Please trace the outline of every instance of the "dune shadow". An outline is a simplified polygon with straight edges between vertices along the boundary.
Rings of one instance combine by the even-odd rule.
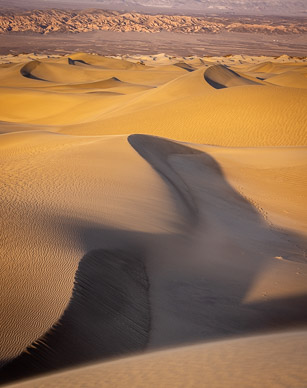
[[[128,140],[129,144],[158,172],[165,181],[173,190],[179,199],[183,211],[186,217],[186,221],[193,224],[197,223],[198,217],[198,210],[192,194],[188,186],[177,172],[170,166],[168,159],[168,154],[177,153],[188,155],[198,155],[202,152],[190,148],[180,144],[159,138],[155,138],[151,136],[141,135],[129,135]]]
[[[88,63],[82,60],[76,60],[69,58],[68,59],[68,64],[71,65],[76,65],[80,64],[89,65]]]
[[[180,63],[175,63],[174,66],[181,68],[187,71],[187,72],[191,72],[195,71],[195,68],[194,68],[188,64],[184,62],[178,62]]]
[[[102,250],[91,251],[82,258],[75,276],[75,281],[71,299],[63,315],[56,324],[41,338],[35,342],[24,352],[1,370],[1,382],[10,381],[12,377],[16,379],[28,377],[33,375],[114,356],[143,350],[148,342],[150,326],[149,284],[143,260],[130,253],[120,250]]]
[[[204,76],[207,83],[215,89],[223,89],[227,88],[226,86],[213,80],[205,75],[206,76]]]
[[[238,86],[251,85],[260,85],[257,82],[244,77],[234,71],[227,66],[223,65],[214,65],[206,69],[204,73],[204,78],[207,83],[211,86],[216,89],[222,89],[230,87]]]
[[[135,150],[161,177],[171,192],[178,211],[182,214],[185,227],[177,233],[150,233],[106,228],[99,224],[81,223],[75,216],[48,218],[49,223],[61,226],[63,233],[76,238],[87,252],[80,261],[70,302],[58,322],[19,356],[4,366],[0,372],[0,382],[4,383],[47,372],[90,362],[171,345],[177,346],[189,343],[278,330],[307,324],[307,294],[278,297],[245,304],[244,299],[252,284],[263,270],[264,266],[276,253],[295,263],[307,263],[296,245],[307,241],[292,232],[273,228],[267,225],[253,206],[228,183],[219,164],[209,154],[174,141],[146,135],[130,135],[127,140]],[[210,236],[210,223],[221,226],[231,244],[239,246],[237,252],[247,250],[247,257],[238,258],[228,257],[227,249],[219,250],[224,241],[225,235]],[[204,234],[196,239],[200,223]]]
[[[244,299],[258,277],[266,271],[267,265],[279,265],[273,257],[282,256],[289,262],[306,265],[306,238],[288,230],[282,230],[266,223],[252,204],[229,184],[221,168],[214,158],[207,153],[167,139],[140,134],[129,136],[128,141],[139,154],[159,173],[172,188],[178,204],[178,210],[185,214],[190,229],[187,233],[193,234],[193,230],[202,230],[204,234],[200,248],[191,247],[192,255],[199,256],[195,270],[189,271],[194,266],[192,257],[183,258],[184,264],[179,257],[176,265],[177,275],[169,278],[165,285],[165,301],[169,294],[169,300],[165,302],[164,308],[169,308],[177,319],[188,321],[195,331],[185,335],[193,342],[202,339],[216,338],[237,334],[247,334],[306,324],[307,320],[307,310],[303,308],[307,301],[307,293],[287,297],[281,296],[254,302],[245,303]],[[231,252],[236,245],[236,258],[225,250],[218,248],[224,244],[224,238]],[[169,344],[177,344],[175,337]],[[210,273],[212,266],[217,269]],[[211,234],[211,224],[215,225]],[[224,270],[229,271],[225,277]]]
[[[38,77],[33,74],[32,73],[34,69],[40,65],[40,62],[34,60],[24,65],[20,70],[21,75],[26,78],[42,81],[49,82],[48,80]]]

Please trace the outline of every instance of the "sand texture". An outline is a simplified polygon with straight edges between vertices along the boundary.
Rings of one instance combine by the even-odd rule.
[[[165,54],[106,57],[82,53],[63,56],[28,54],[0,57],[0,235],[0,383],[14,383],[21,387],[115,387],[187,387],[192,386],[305,387],[307,379],[307,89],[307,63],[305,58],[236,56],[218,57],[172,57]]]
[[[306,334],[302,332],[248,338],[211,343],[153,353],[81,368],[10,386],[13,387],[27,388],[82,387],[126,387],[149,388],[157,386],[162,387],[195,387],[204,386],[228,388],[234,386],[262,387],[266,388],[275,387],[299,387],[304,388],[306,384],[306,368],[305,361],[307,356],[306,339]]]

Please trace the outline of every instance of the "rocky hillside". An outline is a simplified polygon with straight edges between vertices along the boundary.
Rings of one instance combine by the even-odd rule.
[[[15,7],[29,10],[38,9],[56,8],[65,9],[84,9],[95,8],[130,12],[171,14],[178,13],[192,15],[206,15],[210,14],[231,15],[254,15],[303,16],[307,16],[306,0],[50,0],[46,1],[38,0],[0,0],[0,8],[10,8]]]
[[[307,25],[306,20],[301,19],[287,18],[280,19],[272,18],[259,18],[213,17],[201,17],[162,15],[164,14],[152,15],[136,13],[127,13],[111,12],[99,10],[94,10],[72,11],[54,9],[52,10],[45,10],[0,12],[0,33],[19,32],[32,32],[44,34],[55,32],[70,32],[75,33],[99,30],[124,32],[131,31],[154,33],[163,31],[187,33],[218,33],[223,31],[236,32],[257,32],[270,34],[275,33],[280,34],[291,33],[298,34],[307,32]]]

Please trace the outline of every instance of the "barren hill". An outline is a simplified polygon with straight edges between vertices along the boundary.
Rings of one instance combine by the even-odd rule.
[[[224,15],[265,15],[300,16],[307,15],[306,2],[303,0],[47,0],[49,1],[33,0],[24,1],[16,0],[0,0],[0,8],[9,8],[14,7],[26,9],[49,8],[72,9],[81,9],[94,8],[107,9],[130,12],[153,13],[165,13],[169,14],[180,13],[191,15],[217,14]]]
[[[229,17],[197,17],[174,15],[162,15],[164,14],[153,15],[137,13],[127,13],[111,12],[99,10],[85,10],[74,11],[54,9],[50,10],[14,11],[0,13],[0,33],[13,32],[34,32],[44,34],[52,32],[85,32],[101,30],[106,31],[115,31],[126,32],[130,31],[154,33],[164,31],[186,33],[209,33],[232,32],[257,32],[271,34],[284,34],[289,33],[294,34],[307,33],[307,25],[304,19],[297,20],[293,18],[255,18],[247,17],[243,18]]]

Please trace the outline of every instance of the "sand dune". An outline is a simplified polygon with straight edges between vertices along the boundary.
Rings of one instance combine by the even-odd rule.
[[[0,382],[5,383],[67,368],[81,368],[23,383],[19,386],[96,386],[98,382],[102,386],[121,386],[201,386],[205,380],[211,387],[236,385],[304,387],[306,370],[307,220],[307,96],[304,84],[306,65],[303,59],[232,56],[220,58],[175,58],[167,55],[110,57],[77,53],[65,57],[30,55],[2,58],[0,69],[0,158],[1,231],[0,312],[1,319],[0,342]],[[145,350],[149,353],[105,363],[107,359],[138,354]]]
[[[42,61],[33,63],[23,64],[22,69],[28,68],[27,72],[40,80],[25,77],[20,74],[16,77],[17,67],[4,68],[5,76],[1,81],[3,86],[9,87],[15,77],[19,87],[32,89],[31,93],[14,89],[14,97],[7,95],[7,91],[3,89],[2,109],[6,113],[1,116],[2,121],[30,122],[40,125],[60,126],[56,131],[76,135],[105,135],[135,133],[144,133],[173,138],[177,140],[231,146],[290,146],[306,145],[307,138],[305,129],[307,96],[304,89],[297,90],[298,83],[303,86],[300,80],[305,78],[305,63],[290,63],[268,62],[239,69],[237,64],[227,57],[224,66],[211,67],[207,62],[197,64],[199,68],[195,72],[189,63],[185,66],[181,60],[166,66],[165,61],[169,61],[168,56],[152,57],[152,64],[159,60],[161,65],[149,66],[147,57],[147,65],[141,65],[136,69],[122,69],[128,61],[110,58],[116,62],[114,70],[98,65],[105,62],[103,58],[93,55],[88,60],[86,55],[77,54],[73,57],[93,63],[92,65],[73,66],[68,63],[68,57],[62,64],[59,58],[56,62]],[[25,111],[18,109],[18,119],[16,115],[19,93],[28,93],[32,100],[30,106],[24,105]],[[41,112],[34,113],[31,109],[42,98],[46,99],[48,114]],[[294,76],[288,77],[289,69],[294,72]],[[47,94],[38,94],[41,89]],[[219,114],[222,105],[224,114]],[[82,88],[82,94],[75,91]],[[283,89],[279,84],[287,84]],[[233,62],[234,70],[230,69]],[[100,92],[93,95],[93,91]]]
[[[122,104],[106,113],[101,119],[78,125],[62,127],[60,132],[79,135],[86,133],[93,135],[112,134],[115,127],[117,132],[123,134],[137,132],[169,137],[177,140],[229,146],[293,146],[306,145],[307,139],[305,126],[307,95],[304,89],[282,88],[274,86],[246,86],[219,90],[214,88],[204,91],[204,87],[200,84],[203,93],[183,97],[177,94],[172,101],[167,101],[162,104],[158,102],[165,98],[163,89],[160,97],[156,92],[154,104],[148,106],[147,101],[151,99],[151,94],[128,101],[128,105]],[[220,114],[220,106],[223,106],[224,115]]]
[[[2,333],[1,358],[11,357],[41,335],[58,319],[69,300],[75,272],[82,256],[90,249],[99,249],[103,234],[110,247],[121,245],[118,239],[121,233],[120,229],[126,230],[145,231],[152,233],[164,227],[172,231],[174,227],[170,223],[178,219],[167,191],[143,160],[137,157],[124,138],[120,137],[102,138],[72,137],[43,132],[27,132],[2,135],[1,144],[1,156],[2,178],[6,184],[1,186],[4,206],[2,216],[6,244],[2,248],[3,255],[11,259],[4,263],[5,267],[1,281],[1,294],[8,296],[3,307],[6,312]],[[23,286],[16,289],[10,280],[11,276],[19,276]],[[9,313],[13,297],[16,315],[20,314],[20,320]],[[36,314],[42,315],[39,322],[33,325],[33,310],[38,309]],[[38,298],[33,302],[33,287],[39,290]],[[118,237],[110,238],[110,232],[114,229],[119,231]],[[131,183],[131,177],[136,169],[140,175]],[[15,218],[16,222],[7,224],[8,218]],[[31,211],[31,222],[29,230],[28,212]],[[123,242],[130,239],[129,235],[121,238]],[[83,186],[85,176],[87,180],[85,193]],[[156,214],[155,207],[161,208],[161,213]],[[20,259],[11,262],[12,255]],[[31,272],[27,273],[28,266],[32,268]],[[46,300],[46,304],[41,305],[41,300]],[[96,206],[100,206],[100,210],[97,214]],[[31,159],[25,168],[25,161]],[[65,160],[65,169],[61,168]],[[126,167],[122,171],[122,162]],[[125,210],[131,206],[131,212]],[[16,241],[16,234],[21,237]],[[85,239],[82,243],[81,233]],[[23,307],[28,304],[29,310]],[[115,198],[111,193],[115,190]],[[117,148],[117,154],[112,151]]]
[[[13,387],[43,387],[47,388],[56,387],[94,387],[98,385],[102,387],[127,387],[131,386],[142,387],[169,387],[170,383],[174,387],[198,386],[227,387],[240,385],[254,387],[290,386],[300,388],[305,387],[307,375],[305,363],[307,354],[306,345],[306,332],[298,332],[228,341],[164,351],[136,357],[86,367],[10,386]]]
[[[307,88],[307,72],[303,73],[291,71],[272,76],[267,79],[268,82],[276,85],[289,87],[306,88]]]
[[[87,70],[87,65],[83,66],[76,66],[69,63],[45,63],[37,61],[33,61],[23,66],[21,70],[21,74],[26,77],[45,81],[49,81],[53,82],[60,83],[84,82],[89,82],[97,80],[100,74],[103,75],[103,69],[99,69],[91,67]]]
[[[285,63],[281,63],[278,61],[275,62],[271,61],[265,61],[267,62],[259,63],[250,67],[249,70],[251,72],[280,74],[286,71],[291,69],[296,70],[302,70],[304,71],[305,66],[303,66],[299,63],[289,63],[289,61]]]
[[[258,85],[261,83],[242,76],[235,72],[225,67],[226,66],[217,65],[216,66],[212,66],[205,71],[204,76],[205,80],[215,89],[220,89],[228,87],[238,86],[251,85]]]

